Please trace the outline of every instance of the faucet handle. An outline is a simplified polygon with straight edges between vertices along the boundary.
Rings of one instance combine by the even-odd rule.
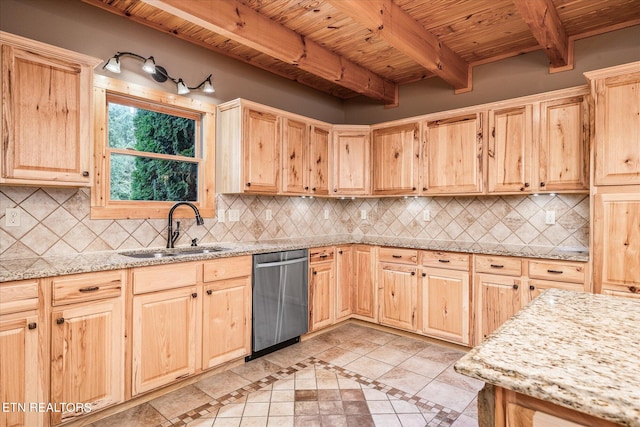
[[[195,238],[191,240],[191,245],[192,247],[196,247],[197,245],[197,240],[199,239]]]

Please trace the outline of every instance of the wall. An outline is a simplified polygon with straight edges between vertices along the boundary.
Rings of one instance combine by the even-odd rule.
[[[217,209],[239,209],[241,222],[221,222],[206,217],[204,226],[197,226],[192,218],[181,220],[183,233],[175,246],[188,246],[192,238],[198,238],[201,243],[229,242],[339,234],[418,238],[434,240],[548,246],[588,247],[589,201],[587,195],[528,196],[436,197],[343,200],[314,198],[217,195]],[[19,207],[21,211],[21,227],[6,227],[3,217],[0,223],[0,260],[112,250],[165,247],[167,223],[165,219],[141,220],[93,220],[89,218],[90,202],[89,190],[18,187],[0,187],[0,212],[9,207]],[[556,225],[544,224],[545,210],[556,210]],[[424,210],[429,210],[431,221],[423,221]],[[265,220],[267,208],[272,211],[273,220]],[[367,210],[367,220],[360,220],[361,210]],[[329,219],[324,219],[325,210],[329,211]]]

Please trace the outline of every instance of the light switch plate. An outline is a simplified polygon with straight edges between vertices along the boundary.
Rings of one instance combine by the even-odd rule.
[[[240,216],[239,211],[238,209],[229,209],[228,214],[228,218],[229,222],[237,222],[240,220]]]
[[[324,211],[324,219],[327,220],[329,219],[329,215],[330,213],[328,208],[325,208]]]
[[[362,209],[361,212],[361,218],[362,220],[366,220],[367,218],[367,211],[364,209]]]
[[[265,217],[267,221],[271,221],[273,219],[272,210],[270,209],[266,209],[265,213]]]
[[[224,223],[225,221],[225,210],[223,209],[218,209],[217,212],[217,221],[220,223]]]
[[[545,224],[550,225],[556,224],[555,223],[555,211],[551,210],[545,212]]]
[[[423,221],[429,221],[431,220],[430,211],[427,209],[426,208],[423,212]]]

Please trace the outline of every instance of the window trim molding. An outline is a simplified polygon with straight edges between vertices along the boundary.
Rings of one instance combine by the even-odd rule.
[[[99,75],[95,75],[94,80],[93,96],[94,102],[94,179],[91,191],[91,206],[90,215],[91,219],[137,219],[166,218],[170,209],[176,202],[152,201],[111,201],[108,196],[109,178],[107,151],[108,138],[107,125],[107,101],[108,93],[142,102],[164,105],[196,114],[201,115],[202,145],[202,159],[198,174],[198,200],[195,204],[203,217],[214,217],[215,209],[215,162],[216,106],[193,99]],[[182,210],[185,217],[193,216],[191,211]],[[184,216],[177,209],[175,217]]]

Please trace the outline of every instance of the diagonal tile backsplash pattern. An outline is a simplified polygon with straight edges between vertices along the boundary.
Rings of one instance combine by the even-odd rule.
[[[588,247],[589,237],[589,196],[584,194],[566,195],[390,198],[376,199],[333,199],[286,197],[217,195],[216,210],[239,210],[239,222],[220,221],[206,217],[204,226],[196,226],[194,219],[181,219],[182,234],[175,246],[188,246],[194,237],[201,243],[242,241],[342,234],[401,237],[469,242],[514,244],[519,245]],[[90,218],[90,189],[43,188],[2,186],[0,190],[0,260],[112,250],[165,247],[167,219],[133,220],[96,220]],[[7,227],[5,217],[6,208],[19,208],[21,212],[21,226]],[[546,210],[555,210],[556,225],[545,225]],[[271,210],[272,220],[267,220],[267,210]],[[428,210],[430,221],[423,218]]]

